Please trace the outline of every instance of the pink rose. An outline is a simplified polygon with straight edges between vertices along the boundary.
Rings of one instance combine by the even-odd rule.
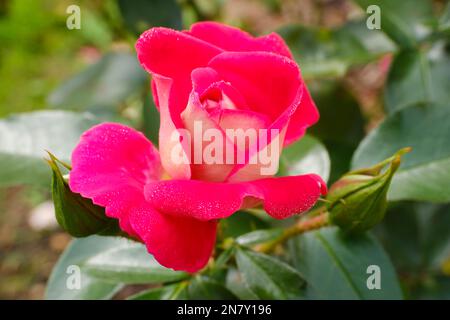
[[[121,229],[146,244],[148,250],[163,266],[195,273],[205,266],[214,248],[218,219],[226,218],[241,208],[248,208],[262,205],[267,213],[277,219],[283,219],[311,208],[320,196],[326,192],[326,184],[315,174],[274,178],[261,170],[265,163],[260,156],[277,141],[281,144],[272,150],[277,165],[282,146],[301,137],[307,127],[317,121],[318,113],[287,47],[276,33],[256,39],[237,29],[210,22],[195,24],[190,31],[180,32],[164,28],[153,28],[143,34],[136,45],[139,61],[153,76],[152,88],[161,116],[160,139],[160,153],[142,134],[131,128],[119,124],[107,123],[96,126],[84,133],[72,156],[72,169],[69,182],[71,190],[93,200],[95,204],[105,207],[106,215],[119,219]],[[223,152],[229,147],[237,154],[242,150],[245,155],[240,163],[193,163],[198,152],[202,153],[208,149],[208,141],[202,141],[198,149],[186,143],[186,132],[191,134],[198,123],[203,128],[202,133],[209,129],[223,139]],[[227,129],[274,129],[274,133],[243,146],[230,139]],[[174,150],[178,150],[187,162],[179,163],[174,159]],[[171,180],[162,180],[165,172],[170,176]]]
[[[308,127],[318,121],[319,114],[301,77],[299,69],[293,60],[289,49],[281,37],[274,33],[263,37],[255,38],[238,29],[212,22],[201,22],[193,25],[190,30],[181,32],[164,28],[153,28],[142,34],[136,45],[139,60],[144,68],[153,75],[152,85],[154,97],[161,114],[161,122],[159,143],[162,165],[172,178],[183,179],[197,179],[213,181],[235,181],[252,180],[260,177],[260,160],[253,164],[237,163],[231,165],[226,163],[214,165],[195,163],[192,150],[173,137],[175,130],[186,129],[193,135],[194,124],[200,122],[204,131],[212,127],[223,132],[224,150],[227,143],[234,145],[236,141],[230,141],[223,131],[227,129],[248,128],[276,130],[280,133],[270,136],[269,140],[259,144],[253,153],[249,151],[246,158],[259,158],[255,152],[264,151],[264,147],[275,138],[277,143],[288,144],[300,138]],[[172,160],[173,150],[183,150],[189,161],[182,165]],[[273,153],[277,164],[282,145]]]

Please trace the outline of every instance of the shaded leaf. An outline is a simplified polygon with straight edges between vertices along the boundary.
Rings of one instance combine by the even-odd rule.
[[[60,159],[66,162],[70,162],[70,156],[82,133],[99,122],[91,115],[86,113],[80,114],[63,111],[39,111],[14,115],[0,120],[0,186],[23,184],[34,184],[44,186],[49,186],[51,176],[48,167],[43,159],[46,155],[45,150],[49,150]]]
[[[371,5],[375,5],[380,8],[381,22],[381,29],[392,39],[401,46],[409,48],[414,46],[428,35],[431,31],[431,23],[433,18],[431,1],[401,0],[403,1],[381,0],[354,0],[364,11]]]
[[[405,51],[396,56],[391,67],[388,78],[385,93],[385,101],[387,112],[393,112],[411,105],[420,104],[427,104],[435,102],[447,103],[450,99],[450,59],[438,45],[436,48],[428,53],[419,51]]]
[[[182,296],[179,294],[183,291],[179,284],[173,284],[169,285],[150,289],[139,292],[127,298],[129,300],[172,300]]]
[[[122,245],[130,240],[118,238],[108,237],[93,236],[86,238],[73,240],[64,252],[53,269],[48,282],[45,295],[46,299],[70,300],[81,299],[110,299],[116,292],[122,288],[122,284],[105,282],[95,278],[86,273],[83,267],[84,261],[106,250]],[[69,266],[76,266],[80,268],[80,289],[67,287],[67,282],[70,276],[76,275],[70,272]]]
[[[286,40],[302,70],[302,75],[305,79],[331,77],[340,77],[344,75],[350,66],[369,62],[384,54],[395,50],[394,44],[381,32],[377,30],[369,30],[366,25],[365,20],[359,21],[351,21],[338,29],[314,28],[296,25],[287,26],[279,31],[280,35]]]
[[[449,230],[450,222],[450,204],[440,205],[425,203],[406,202],[391,205],[384,220],[376,230],[377,234],[382,241],[397,268],[403,272],[411,272],[420,273],[432,271],[433,272],[439,272],[447,258],[450,257],[450,234]]]
[[[117,110],[118,106],[134,93],[140,92],[146,83],[148,77],[146,73],[140,66],[135,55],[123,52],[110,52],[102,57],[99,61],[94,64],[89,66],[80,73],[69,79],[53,91],[49,97],[49,102],[53,107],[58,108],[82,110],[95,110],[102,109]]]
[[[298,270],[308,283],[307,290],[307,297],[311,299],[402,299],[402,293],[393,267],[387,255],[374,237],[365,234],[349,237],[344,237],[341,231],[335,227],[329,227],[301,235],[290,241],[290,250],[294,264]],[[367,285],[368,277],[367,268],[372,265],[379,266],[381,273],[381,289],[369,290]]]
[[[292,267],[278,259],[267,255],[244,249],[237,249],[236,259],[239,271],[241,272],[244,280],[252,292],[262,299],[297,299],[302,297],[303,291],[304,281],[298,272]]]
[[[84,262],[84,268],[88,274],[102,280],[115,283],[139,284],[144,283],[158,283],[176,281],[186,278],[188,274],[163,267],[147,251],[144,245],[139,243],[126,241],[120,247],[114,248],[98,254],[88,259]]]
[[[278,238],[282,235],[283,231],[283,229],[265,229],[263,230],[256,230],[242,235],[237,238],[236,237],[236,242],[241,245],[245,246],[249,246],[257,244],[271,241]]]
[[[254,294],[249,288],[245,282],[243,278],[242,273],[236,269],[231,266],[228,270],[226,277],[226,287],[237,297],[242,300],[256,300],[260,298]]]
[[[222,284],[206,276],[200,276],[200,275],[193,278],[187,288],[189,299],[198,300],[233,300],[237,297],[231,292]]]

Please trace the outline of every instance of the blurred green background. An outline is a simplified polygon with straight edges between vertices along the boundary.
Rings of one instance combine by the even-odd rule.
[[[332,160],[330,182],[334,181],[350,168],[352,154],[365,134],[380,123],[391,106],[406,104],[417,98],[415,73],[420,72],[423,61],[440,50],[447,52],[439,63],[431,62],[431,85],[443,101],[449,97],[449,78],[448,47],[449,13],[447,1],[394,1],[406,5],[392,6],[392,13],[408,16],[403,22],[415,33],[422,27],[440,31],[445,35],[423,32],[418,34],[421,41],[427,37],[432,39],[415,51],[416,46],[405,35],[366,29],[365,12],[355,2],[348,0],[198,0],[162,1],[142,0],[132,1],[110,0],[71,1],[33,0],[0,0],[0,119],[21,112],[58,109],[93,114],[100,120],[111,120],[130,124],[142,130],[155,142],[159,120],[148,93],[148,77],[140,68],[135,58],[134,43],[141,32],[152,26],[162,25],[182,29],[199,20],[216,20],[236,26],[258,36],[277,30],[285,38],[299,63],[323,118],[310,132],[325,144]],[[52,266],[71,238],[55,224],[50,203],[49,170],[40,157],[24,176],[0,174],[5,180],[0,182],[0,298],[42,299]],[[395,237],[388,242],[394,247],[403,242],[411,244],[419,227],[413,226],[412,217],[418,211],[434,212],[441,225],[449,222],[449,205],[429,206],[408,202],[400,202],[391,207],[398,215],[387,219],[386,225],[380,228],[380,236]],[[441,293],[450,294],[450,261],[440,264],[437,278],[422,270],[422,259],[412,272],[400,254],[397,258],[404,286],[411,288],[411,297],[431,297]],[[70,30],[66,28],[67,7],[73,3],[81,7],[81,29]],[[402,214],[415,232],[401,234],[396,228],[392,234],[385,231],[397,225]],[[394,57],[398,57],[395,72],[388,73]],[[436,285],[436,278],[444,279],[446,289]],[[86,129],[92,123],[87,121],[77,127]],[[421,254],[416,249],[409,248],[409,255]],[[449,230],[442,230],[443,237],[448,237]],[[76,142],[76,135],[68,140]],[[57,133],[51,138],[58,140]],[[65,114],[60,119],[64,124]]]

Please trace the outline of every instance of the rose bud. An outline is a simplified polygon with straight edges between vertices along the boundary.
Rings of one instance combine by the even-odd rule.
[[[410,148],[404,148],[399,151],[393,156],[369,168],[364,168],[349,172],[332,185],[326,198],[328,202],[327,206],[331,223],[338,226],[349,233],[356,233],[365,231],[373,227],[382,220],[385,214],[387,205],[387,193],[393,176],[400,164],[401,156],[405,153],[410,151]],[[383,170],[388,165],[388,169]]]

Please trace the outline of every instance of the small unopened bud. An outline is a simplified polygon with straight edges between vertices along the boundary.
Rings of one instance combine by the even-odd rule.
[[[330,222],[335,225],[350,233],[356,233],[365,231],[370,229],[381,221],[385,215],[387,204],[387,193],[393,176],[400,164],[401,156],[411,150],[410,148],[404,148],[399,151],[393,156],[369,168],[360,169],[347,173],[332,185],[327,196],[328,208]]]

